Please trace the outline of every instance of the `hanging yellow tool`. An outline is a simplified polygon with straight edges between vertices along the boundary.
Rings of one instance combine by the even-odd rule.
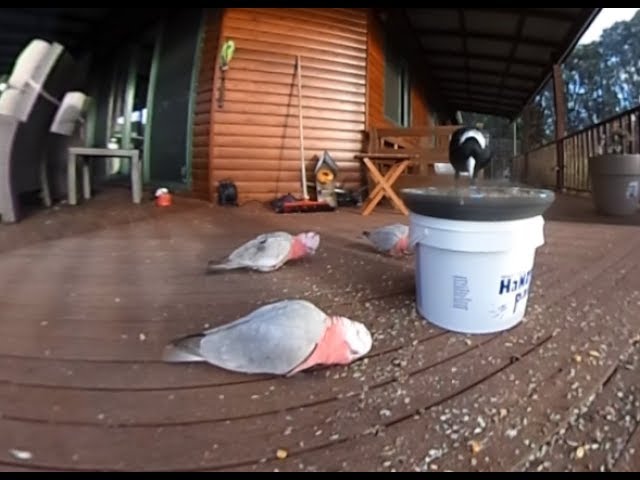
[[[224,94],[226,74],[224,73],[229,69],[229,64],[232,58],[235,51],[235,43],[232,39],[227,39],[222,46],[219,63],[221,72],[221,80],[219,90],[218,100],[218,104],[219,108],[222,108],[224,104]]]

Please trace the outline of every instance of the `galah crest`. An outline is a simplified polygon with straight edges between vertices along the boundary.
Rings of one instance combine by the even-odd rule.
[[[224,262],[220,263],[213,261],[208,262],[207,273],[215,273],[221,271],[237,269],[246,269],[264,272],[269,272],[277,270],[290,260],[298,259],[315,254],[320,242],[320,235],[315,232],[305,232],[294,236],[286,232],[279,231],[262,234],[240,246],[230,254]]]
[[[191,362],[206,362],[227,370],[251,374],[292,375],[317,365],[347,365],[367,354],[372,346],[372,336],[364,324],[339,316],[329,316],[309,301],[303,300],[284,300],[263,306],[228,324],[175,340],[166,346],[163,355],[163,361],[172,363]]]
[[[364,231],[363,234],[372,244],[377,251],[390,255],[395,257],[413,253],[409,239],[409,226],[401,224],[394,224],[374,229],[370,231]]]

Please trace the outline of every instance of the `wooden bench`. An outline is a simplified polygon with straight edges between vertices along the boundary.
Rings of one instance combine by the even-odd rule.
[[[439,126],[435,127],[391,128],[371,128],[368,132],[368,151],[355,156],[367,166],[369,194],[362,208],[362,215],[368,215],[385,196],[389,198],[393,206],[408,216],[408,210],[396,192],[399,184],[403,187],[428,184],[429,179],[435,178],[434,164],[439,163],[448,163],[449,136],[460,126]]]

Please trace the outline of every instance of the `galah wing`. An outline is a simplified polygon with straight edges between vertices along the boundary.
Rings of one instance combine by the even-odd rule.
[[[303,300],[287,300],[263,306],[233,322],[175,342],[170,348],[184,351],[185,356],[192,356],[191,361],[198,360],[207,362],[228,370],[254,374],[265,373],[283,375],[288,373],[301,364],[311,355],[324,334],[330,322],[326,314],[310,302]],[[179,361],[180,351],[165,355],[166,361]]]
[[[401,242],[408,237],[409,227],[402,224],[394,224],[374,229],[364,233],[377,250],[381,252],[391,252],[399,248],[399,242]]]
[[[286,262],[289,257],[293,241],[293,236],[286,232],[271,232],[262,234],[240,246],[230,254],[226,262],[219,264],[210,263],[208,269],[210,271],[236,269],[241,268],[246,268],[266,272],[272,271],[279,268]]]

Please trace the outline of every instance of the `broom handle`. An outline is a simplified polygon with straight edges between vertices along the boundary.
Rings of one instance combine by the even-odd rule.
[[[296,65],[297,77],[298,96],[299,126],[300,148],[301,175],[303,194],[303,199],[308,200],[309,198],[307,186],[306,170],[304,154],[304,141],[303,124],[302,101],[302,87],[301,83],[302,79],[301,64],[301,59],[300,55],[297,55]]]

